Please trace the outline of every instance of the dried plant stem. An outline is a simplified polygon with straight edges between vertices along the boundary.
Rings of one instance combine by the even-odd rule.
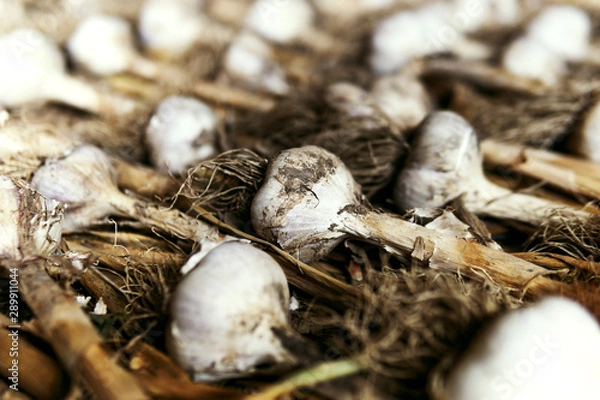
[[[154,169],[140,165],[135,165],[113,157],[113,164],[117,172],[118,186],[123,189],[130,189],[144,196],[152,198],[154,197],[163,198],[169,197],[176,193],[180,185],[174,178],[159,172]]]
[[[275,106],[275,101],[271,98],[263,95],[259,95],[243,90],[212,82],[205,81],[195,83],[191,90],[194,95],[202,99],[220,106],[229,106],[246,110],[262,112],[267,112]]]
[[[594,274],[600,273],[600,262],[594,262],[575,258],[570,256],[559,254],[544,252],[520,252],[518,253],[510,253],[514,256],[543,267],[554,270],[577,269],[591,272]]]
[[[31,397],[21,392],[17,392],[9,387],[6,381],[0,380],[0,399],[5,400],[31,400]]]
[[[353,359],[340,360],[325,362],[316,365],[295,374],[281,382],[277,383],[258,393],[246,397],[244,400],[276,400],[281,396],[305,387],[311,387],[321,383],[328,382],[343,377],[356,374],[367,368],[366,362]]]
[[[463,61],[446,59],[432,59],[424,62],[422,68],[421,75],[428,76],[436,76],[448,78],[453,78],[468,82],[489,89],[510,91],[526,95],[535,96],[541,95],[545,92],[545,88],[543,84],[536,80],[515,76],[497,68],[481,63]]]
[[[62,371],[60,366],[55,360],[32,344],[26,338],[20,337],[18,345],[19,388],[24,391],[41,400],[49,400],[58,398],[64,390],[63,384]],[[15,330],[11,327],[18,324],[12,324],[8,318],[0,313],[0,348],[4,350],[0,352],[0,370],[3,377],[7,378],[10,373],[8,370],[12,365],[12,361],[13,357],[10,357],[8,349],[12,347],[12,339],[9,335]]]
[[[154,348],[144,343],[139,343],[134,348],[127,351],[130,357],[129,367],[136,378],[154,398],[190,400],[198,399],[211,400],[233,400],[242,399],[243,395],[235,390],[193,383],[187,374],[168,357]]]
[[[82,379],[98,399],[146,399],[146,396],[130,374],[117,364],[102,346],[102,339],[87,316],[74,299],[57,285],[44,270],[46,259],[37,258],[17,262],[7,263],[10,267],[19,269],[19,288],[25,300],[39,320],[45,339],[51,344],[67,370],[74,377]]]
[[[488,139],[481,142],[481,148],[486,163],[496,166],[507,167],[524,174],[550,183],[569,193],[583,195],[596,199],[600,199],[600,165],[577,158],[559,154],[554,152],[518,145],[499,142],[495,140]]]
[[[432,268],[456,272],[477,280],[491,280],[508,288],[534,297],[548,292],[557,292],[564,284],[547,278],[551,271],[528,262],[501,251],[441,234],[391,215],[377,213],[369,210],[358,212],[344,211],[340,213],[344,223],[342,230],[352,235],[381,245],[389,252],[403,256],[409,255],[414,259],[426,263]]]

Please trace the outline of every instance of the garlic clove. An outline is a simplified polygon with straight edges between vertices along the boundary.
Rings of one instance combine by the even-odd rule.
[[[288,93],[290,89],[283,70],[273,59],[272,52],[268,44],[258,37],[248,32],[241,32],[229,46],[225,55],[224,66],[228,73],[234,78],[242,81],[251,88],[262,89],[278,95],[283,95]]]
[[[204,103],[194,98],[179,96],[170,96],[163,100],[150,120],[146,132],[146,136],[152,162],[159,170],[176,174],[182,174],[192,165],[217,155],[218,151],[217,144],[217,134],[219,119],[212,109]]]
[[[125,72],[129,70],[137,56],[133,43],[134,39],[129,23],[121,17],[97,14],[86,18],[80,23],[67,41],[67,49],[77,64],[96,75],[111,75]]]
[[[570,61],[581,61],[586,57],[590,47],[592,32],[592,22],[590,17],[586,11],[577,7],[569,5],[553,5],[544,8],[529,24],[527,28],[527,36],[545,47],[560,58]]]
[[[197,381],[211,381],[249,375],[263,369],[275,367],[279,364],[290,364],[295,360],[283,346],[272,330],[277,329],[291,332],[288,322],[289,294],[286,278],[277,262],[265,253],[248,244],[237,242],[227,242],[216,247],[187,274],[179,284],[172,298],[171,317],[167,339],[167,348],[171,356]]]
[[[284,250],[289,251],[300,260],[316,260],[328,255],[347,235],[335,229],[339,221],[332,221],[330,217],[336,215],[349,204],[358,204],[362,198],[360,187],[338,157],[317,146],[305,146],[299,149],[283,150],[269,164],[262,187],[258,190],[251,204],[251,215],[254,228],[261,237],[279,244]]]
[[[61,225],[61,219],[63,215],[63,207],[61,203],[44,197],[23,180],[8,177],[0,175],[0,258],[19,259],[30,256],[49,256],[55,252],[61,239],[62,230]]]
[[[315,13],[310,4],[305,0],[298,0],[279,2],[274,2],[271,0],[256,0],[246,14],[245,26],[267,39],[276,43],[285,44],[299,38],[305,33],[311,30],[315,19]]]
[[[115,195],[116,187],[116,173],[107,155],[101,150],[93,146],[86,145],[73,148],[60,158],[47,160],[45,164],[39,168],[34,175],[31,182],[33,187],[46,197],[65,203],[66,213],[63,223],[64,229],[73,230],[83,227],[102,219],[109,215],[121,215],[110,203],[109,198]]]
[[[598,101],[590,107],[585,114],[577,130],[572,135],[569,141],[569,146],[570,150],[577,154],[595,162],[600,164],[600,135],[598,134],[600,131],[600,101]]]
[[[450,373],[446,386],[446,398],[466,400],[532,399],[559,399],[572,398],[588,400],[600,398],[600,386],[597,378],[600,374],[600,326],[590,313],[576,302],[558,297],[548,297],[531,306],[504,314],[485,327]]]

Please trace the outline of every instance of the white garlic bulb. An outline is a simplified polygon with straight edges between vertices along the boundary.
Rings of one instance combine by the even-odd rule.
[[[202,24],[199,18],[199,11],[200,5],[198,1],[146,0],[143,5],[139,15],[139,32],[143,47],[152,53],[163,54],[171,57],[180,55],[192,47],[202,33]]]
[[[150,152],[151,162],[160,170],[180,174],[184,173],[190,166],[214,156],[218,153],[217,142],[218,117],[208,105],[194,98],[179,96],[170,96],[163,100],[150,120],[146,132],[146,137]]]
[[[548,297],[531,306],[502,315],[483,329],[450,374],[446,386],[446,398],[466,400],[536,399],[555,400],[572,399],[593,400],[600,398],[600,327],[594,317],[577,302],[558,297]]]
[[[597,163],[600,163],[600,101],[597,101],[584,115],[581,124],[573,134],[569,141],[569,147],[571,151]]]
[[[590,17],[586,11],[577,7],[569,5],[552,5],[544,8],[528,25],[526,35],[542,45],[562,59],[573,61],[578,61],[584,59],[589,51],[592,33],[592,22]]]
[[[471,125],[459,115],[448,111],[432,112],[423,122],[419,128],[407,161],[398,176],[394,194],[395,203],[403,209],[442,207],[450,201],[461,196],[466,208],[478,214],[503,219],[512,219],[538,226],[555,210],[567,210],[574,216],[586,218],[590,215],[583,211],[569,208],[561,204],[530,195],[520,194],[501,187],[487,180],[483,171],[483,162],[476,133]]]
[[[287,93],[290,89],[283,70],[272,58],[272,51],[268,44],[256,36],[248,32],[241,32],[229,46],[225,55],[224,64],[226,70],[233,77],[242,81],[251,88],[266,90],[275,94],[283,95]]]
[[[127,72],[132,72],[145,77],[153,77],[157,75],[157,66],[153,63],[138,55],[133,43],[134,39],[131,27],[128,21],[120,17],[98,14],[86,18],[80,23],[67,41],[67,49],[77,64],[96,75],[110,75]]]
[[[0,105],[12,107],[34,102],[57,101],[81,109],[95,113],[110,112],[114,113],[131,111],[134,107],[132,103],[122,99],[117,103],[118,98],[109,98],[103,95],[90,85],[85,82],[67,75],[63,56],[56,44],[47,36],[36,30],[22,28],[0,36],[0,101]]]
[[[244,376],[263,370],[268,370],[293,363],[294,359],[282,345],[273,329],[277,329],[292,334],[288,323],[289,293],[286,278],[277,262],[267,254],[249,244],[237,242],[227,242],[211,250],[179,283],[171,301],[171,319],[168,332],[167,347],[170,355],[197,381],[209,381]]]
[[[33,189],[25,181],[0,175],[0,258],[19,259],[30,256],[48,256],[54,253],[60,241],[62,230],[60,222],[63,214],[63,208],[61,203],[51,199],[47,199]]]
[[[289,43],[294,40],[299,38],[305,33],[311,30],[315,18],[314,11],[308,1],[304,0],[285,0],[281,1],[263,0],[258,0],[253,3],[246,16],[245,23],[246,27],[253,30],[265,38],[277,43]]]
[[[566,72],[567,70],[565,61],[545,46],[529,36],[524,36],[513,41],[504,52],[502,60],[503,68],[507,71],[514,75],[537,80],[548,86],[556,85]]]

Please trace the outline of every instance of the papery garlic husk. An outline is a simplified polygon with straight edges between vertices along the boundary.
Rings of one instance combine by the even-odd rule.
[[[218,151],[217,144],[217,133],[219,121],[218,117],[210,107],[197,99],[181,96],[170,96],[163,100],[150,120],[146,132],[146,136],[152,162],[158,169],[165,172],[169,171],[175,174],[182,174],[191,166],[217,155]]]
[[[558,297],[548,297],[531,306],[502,315],[483,329],[451,372],[446,383],[446,399],[476,400],[527,399],[569,399],[593,400],[600,398],[600,385],[598,381],[600,374],[600,327],[594,317],[577,302]]]
[[[0,175],[0,258],[19,259],[30,256],[49,256],[55,252],[61,239],[62,228],[61,221],[63,214],[63,206],[60,202],[46,198],[36,191],[25,181]]]
[[[294,358],[284,347],[274,331],[292,332],[288,324],[289,292],[285,276],[278,263],[267,254],[249,244],[237,242],[227,242],[216,247],[184,276],[172,297],[170,322],[167,339],[168,352],[192,377],[194,381],[211,381],[246,376],[259,371],[265,372],[294,362]],[[190,262],[197,263],[193,257]]]
[[[105,218],[109,215],[121,215],[108,201],[102,201],[103,197],[109,195],[112,188],[116,186],[116,172],[107,155],[101,150],[93,146],[85,146],[73,147],[61,157],[47,160],[45,164],[38,169],[34,175],[31,182],[32,186],[45,196],[64,203],[66,208],[66,212],[63,222],[63,228],[67,230],[74,230],[91,224]]]

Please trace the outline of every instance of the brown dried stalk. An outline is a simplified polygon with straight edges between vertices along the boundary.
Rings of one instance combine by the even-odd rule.
[[[533,148],[514,144],[500,142],[496,140],[488,139],[481,142],[481,148],[485,162],[494,166],[508,167],[516,171],[549,183],[560,188],[570,194],[581,195],[600,200],[600,165],[592,162],[546,150]]]
[[[51,344],[67,370],[76,379],[81,379],[99,399],[146,399],[147,397],[132,377],[112,359],[108,352],[102,348],[102,339],[84,312],[71,295],[62,290],[48,275],[44,269],[47,262],[44,258],[31,258],[20,261],[3,261],[4,267],[18,269],[20,291],[24,299],[37,317],[45,339]]]

